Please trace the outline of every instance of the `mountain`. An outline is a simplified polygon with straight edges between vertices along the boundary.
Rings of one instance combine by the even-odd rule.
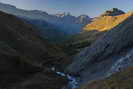
[[[46,88],[53,89],[59,89],[64,86],[67,82],[64,78],[59,76],[55,73],[51,71],[51,67],[56,67],[60,69],[65,67],[69,62],[68,58],[69,59],[61,50],[61,49],[56,46],[54,46],[51,44],[46,40],[41,37],[40,36],[37,29],[33,28],[32,25],[28,24],[24,22],[18,18],[12,15],[4,13],[5,12],[0,12],[0,60],[0,88],[9,88],[24,89],[28,88],[33,89],[33,87],[43,88],[46,89]],[[52,86],[55,84],[57,86]],[[59,81],[59,83],[55,82],[58,81]]]
[[[87,15],[81,15],[77,17],[77,23],[84,24],[85,25],[89,23],[92,19],[93,18],[91,18]]]
[[[125,13],[125,15],[123,11],[116,8],[113,8],[113,9],[106,11],[101,15],[91,20],[90,22],[83,26],[82,32],[78,33],[80,34],[75,34],[69,37],[69,39],[64,43],[66,44],[62,46],[64,47],[66,53],[68,53],[70,55],[74,55],[79,52],[86,47],[91,45],[94,42],[101,36],[109,30],[121,23],[123,21],[131,15],[130,11],[129,13]],[[79,17],[82,22],[82,19],[88,19],[86,18],[91,19],[86,16],[84,15]],[[108,14],[107,16],[107,11],[108,12],[110,12],[110,14],[114,14],[116,15],[112,15],[112,16]],[[106,12],[106,15],[103,16],[103,14],[105,14]],[[79,20],[78,22],[80,22]]]
[[[58,18],[60,20],[54,23],[59,27],[62,27],[60,28],[65,30],[63,31],[66,31],[67,34],[76,34],[80,32],[82,27],[86,24],[82,23],[80,23],[77,17],[73,16],[69,13],[65,13],[61,14],[56,14],[56,15]],[[78,22],[79,22],[79,23],[78,24]],[[69,31],[69,29],[70,29],[70,30]]]
[[[133,48],[132,44],[133,42],[132,36],[133,38],[133,13],[130,13],[130,16],[122,22],[110,30],[108,31],[94,42],[94,43],[84,49],[74,57],[72,64],[67,68],[67,71],[71,73],[72,74],[79,76],[81,79],[81,83],[83,83],[83,84],[89,81],[94,80],[102,79],[109,76],[118,71],[131,65],[133,65],[133,59],[132,61],[133,51],[132,52]]]
[[[68,34],[75,34],[80,32],[83,25],[86,25],[83,23],[86,23],[86,19],[85,22],[83,19],[82,23],[79,22],[78,24],[77,21],[78,17],[77,19],[76,17],[69,14],[65,14],[62,16],[58,15],[60,14],[56,15],[51,15],[45,12],[37,10],[27,10],[19,9],[14,6],[6,4],[0,3],[0,10],[4,12],[18,16],[24,18],[22,17],[27,18],[34,20],[40,20],[43,21],[42,20],[53,25],[53,26],[57,27],[57,33],[58,31]],[[35,22],[37,23],[33,25],[40,24],[40,21],[39,22]],[[41,23],[42,25],[46,23],[41,22],[43,23]],[[90,21],[88,18],[88,22]],[[42,29],[42,26],[41,27]]]
[[[125,14],[125,12],[117,8],[112,8],[111,10],[107,10],[106,12],[101,15],[102,16],[115,16],[123,14]]]
[[[97,17],[90,22],[92,23],[87,24],[83,29],[83,31],[89,31],[93,30],[104,31],[109,30],[121,23],[123,21],[131,15],[131,13],[128,13],[124,14],[124,12],[122,13],[121,14],[118,9],[118,12],[116,9],[116,12],[113,8],[114,11],[110,10],[108,11],[112,11],[112,14],[115,13],[113,14],[118,13],[120,14],[116,15],[112,15],[114,16],[108,15],[104,15],[102,14],[101,16]],[[107,10],[104,14],[107,12],[108,12]]]
[[[92,18],[91,18],[87,15],[81,15],[77,17],[73,16],[69,13],[63,13],[59,14],[56,14],[56,16],[60,18],[64,18],[68,17],[68,18],[72,17],[74,17],[69,20],[72,20],[73,19],[72,23],[73,21],[76,22],[78,24],[84,24],[85,25],[89,23],[89,20],[90,22]],[[70,16],[71,17],[69,17],[69,16]],[[69,19],[67,19],[67,20],[68,20]]]

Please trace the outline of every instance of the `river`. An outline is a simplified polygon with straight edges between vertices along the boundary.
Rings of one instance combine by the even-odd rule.
[[[78,82],[79,80],[75,77],[68,74],[66,74],[62,72],[56,71],[55,67],[52,67],[51,70],[53,71],[58,75],[64,77],[66,77],[68,80],[69,81],[68,84],[65,89],[74,89],[78,87]]]

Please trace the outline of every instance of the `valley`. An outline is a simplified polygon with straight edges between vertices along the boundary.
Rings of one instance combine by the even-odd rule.
[[[70,13],[65,13],[50,14],[44,11],[38,10],[29,10],[21,9],[13,5],[8,4],[0,3],[0,89],[132,89],[133,87],[133,39],[133,11],[125,12],[117,8],[114,8],[107,10],[98,16],[92,18],[87,15],[83,15],[75,16]]]

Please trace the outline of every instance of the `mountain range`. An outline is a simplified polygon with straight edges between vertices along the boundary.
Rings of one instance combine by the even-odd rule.
[[[69,41],[68,39],[63,46],[66,52],[71,55],[74,55],[79,52],[86,47],[90,45],[101,36],[106,32],[113,28],[122,22],[126,19],[132,14],[131,12],[127,13],[126,13],[123,11],[116,8],[113,8],[113,9],[106,11],[102,14],[99,16],[92,19],[89,23],[84,26],[79,34],[75,34],[69,37]],[[115,13],[115,15],[111,16],[111,15]],[[109,13],[110,11],[110,15]],[[105,14],[107,15],[104,15]]]
[[[56,38],[60,38],[64,36],[65,35],[67,35],[76,34],[80,32],[82,27],[89,22],[90,22],[91,18],[90,17],[86,15],[82,15],[78,17],[72,16],[72,15],[68,13],[58,14],[52,15],[47,13],[43,11],[37,10],[26,10],[17,8],[14,6],[7,4],[0,3],[0,10],[7,13],[12,14],[18,17],[23,18],[27,20],[32,24],[41,29],[41,33],[40,34],[44,37],[48,37],[48,35],[45,34],[52,34],[50,35],[49,36],[49,38],[54,39],[56,36]],[[51,25],[48,25],[49,24]]]

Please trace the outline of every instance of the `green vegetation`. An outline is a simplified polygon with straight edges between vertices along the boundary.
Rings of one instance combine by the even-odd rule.
[[[65,41],[62,45],[61,43],[61,46],[65,53],[66,53],[71,56],[71,55],[75,55],[75,54],[80,52],[80,51],[86,47],[90,46],[91,44],[97,40],[97,38],[98,38],[106,32],[91,31],[87,31],[85,32],[81,32],[80,34],[74,35],[68,38],[70,40]]]

